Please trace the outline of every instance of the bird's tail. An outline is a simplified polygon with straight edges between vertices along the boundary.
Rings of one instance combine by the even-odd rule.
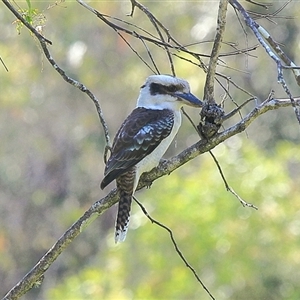
[[[118,212],[116,221],[115,238],[116,243],[124,241],[127,233],[130,216],[132,197],[134,190],[135,174],[135,170],[131,168],[131,170],[120,176],[117,180],[117,186],[119,191],[120,201],[119,199]]]
[[[126,236],[129,222],[131,205],[132,199],[132,195],[129,195],[125,193],[122,193],[125,191],[120,191],[120,198],[116,223],[115,234],[115,241],[116,243],[125,241]]]

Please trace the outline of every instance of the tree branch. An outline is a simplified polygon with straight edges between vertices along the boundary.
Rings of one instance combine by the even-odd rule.
[[[206,80],[204,91],[204,100],[213,103],[215,102],[214,97],[214,82],[216,71],[217,64],[221,47],[222,42],[225,29],[226,21],[226,14],[227,10],[228,0],[221,0],[219,4],[218,16],[217,23],[217,29],[211,54],[210,59]]]

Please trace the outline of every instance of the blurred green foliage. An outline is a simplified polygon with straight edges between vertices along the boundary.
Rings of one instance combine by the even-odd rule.
[[[42,26],[45,24],[46,18],[44,14],[40,13],[38,9],[32,6],[31,0],[26,0],[27,7],[23,8],[21,6],[20,7],[16,1],[13,1],[16,6],[18,7],[18,11],[29,24],[35,27],[38,26]],[[23,26],[23,23],[19,20],[17,20],[13,23],[16,23],[16,27],[18,34],[21,34],[21,30]],[[37,30],[39,30],[38,27]]]
[[[299,129],[292,108],[267,113],[255,121],[245,134],[232,138],[214,150],[230,184],[245,199],[260,207],[258,211],[242,207],[234,197],[226,191],[212,159],[206,154],[187,164],[171,175],[155,182],[152,188],[136,194],[152,215],[172,229],[180,248],[217,299],[299,299],[299,222],[299,134]],[[110,190],[101,191],[99,186],[103,173],[103,152],[105,141],[93,102],[75,88],[64,82],[43,56],[37,41],[23,28],[20,35],[16,33],[15,17],[3,6],[0,12],[0,55],[9,71],[0,66],[0,200],[0,295],[4,295],[14,284],[20,280],[73,222],[95,201],[104,196]],[[31,290],[23,299],[196,299],[209,298],[176,254],[166,232],[150,223],[137,206],[133,205],[131,228],[125,243],[115,246],[112,239],[116,208],[111,208],[84,231],[48,270],[41,288]],[[34,27],[42,24],[43,34],[54,43],[49,48],[54,59],[69,75],[85,84],[99,98],[111,135],[115,133],[121,122],[134,107],[140,85],[151,72],[114,32],[74,1],[30,1],[32,10],[42,15],[42,19],[31,14]],[[190,49],[209,55],[215,31],[217,7],[216,2],[168,2],[144,1],[145,5],[164,23],[174,37],[184,44],[194,44]],[[277,96],[285,96],[277,82],[276,67],[262,48],[248,55],[223,57],[218,70],[231,78],[238,84],[264,100],[272,88]],[[293,19],[276,18],[277,26],[265,20],[259,20],[270,32],[277,41],[286,45],[285,50],[298,63],[300,25],[298,18],[300,5],[294,2],[286,7],[283,15],[297,17]],[[100,11],[136,24],[155,34],[150,22],[137,9],[132,19],[126,16],[131,10],[130,1],[95,1],[89,3]],[[235,44],[224,44],[221,52],[230,52],[236,47],[243,48],[257,43],[249,32],[246,38],[232,9],[229,9],[225,40]],[[175,57],[174,62],[177,74],[190,82],[193,93],[201,97],[206,75],[196,66]],[[184,117],[183,126],[166,156],[174,155],[198,140],[198,136]],[[148,44],[161,73],[170,73],[170,67],[163,49]],[[141,56],[150,63],[147,51],[140,41],[124,35]],[[230,91],[236,103],[240,104],[250,97],[232,86]],[[286,76],[293,93],[298,96],[299,87],[295,85],[293,77],[286,71]],[[217,84],[215,93],[218,103],[224,98],[224,90]],[[199,119],[198,110],[187,110],[196,123]],[[235,106],[227,99],[224,106],[227,113]],[[28,3],[16,1],[21,10],[28,10]],[[280,8],[283,3],[273,2],[272,12]],[[239,119],[228,121],[227,126]],[[245,108],[241,113],[246,114],[249,109]],[[250,9],[259,9],[250,5]]]
[[[271,156],[263,152],[249,142],[242,142],[241,138],[234,138],[216,149],[216,153],[229,182],[244,199],[258,206],[258,211],[242,207],[236,199],[226,191],[211,157],[207,154],[197,159],[156,183],[151,189],[138,193],[138,197],[151,213],[152,216],[172,229],[179,247],[216,299],[300,299],[299,265],[300,229],[300,208],[299,197],[300,175],[300,153],[294,144],[280,143]],[[185,266],[176,253],[167,232],[150,223],[135,203],[128,238],[125,243],[115,246],[112,231],[106,239],[107,249],[94,257],[91,262],[76,274],[71,275],[47,293],[49,299],[209,299],[190,271]]]

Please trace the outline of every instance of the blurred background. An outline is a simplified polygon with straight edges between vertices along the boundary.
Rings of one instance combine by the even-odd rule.
[[[171,228],[180,249],[216,299],[300,299],[300,200],[300,171],[299,126],[291,107],[267,113],[259,118],[243,133],[230,139],[213,150],[230,185],[243,199],[258,206],[258,211],[242,207],[236,198],[227,192],[216,167],[208,153],[198,157],[173,173],[155,182],[150,189],[138,192],[137,196],[154,218]],[[113,184],[102,192],[99,187],[104,168],[103,155],[105,139],[94,104],[87,96],[63,80],[44,57],[38,42],[25,28],[21,28],[10,11],[2,4],[0,11],[0,55],[9,72],[0,64],[0,136],[0,295],[2,296],[25,275],[62,234],[96,201],[108,193]],[[129,232],[125,243],[115,246],[113,237],[116,208],[112,207],[92,223],[64,252],[46,272],[43,284],[27,293],[22,299],[210,299],[177,255],[167,233],[149,221],[134,202]],[[112,138],[123,120],[135,106],[140,87],[152,71],[145,66],[117,34],[75,1],[58,2],[42,1],[31,3],[38,11],[34,23],[43,26],[43,34],[54,43],[49,48],[54,59],[70,76],[86,85],[99,99]],[[206,55],[210,54],[216,26],[217,2],[199,1],[163,2],[145,1],[143,2],[181,44],[194,44],[190,49]],[[249,54],[223,57],[217,70],[263,101],[273,89],[276,97],[286,97],[277,81],[276,66],[260,46]],[[270,21],[263,19],[256,20],[265,27],[294,62],[299,64],[300,3],[292,1]],[[229,6],[223,53],[254,46],[257,42],[247,28],[242,27],[233,9]],[[127,16],[131,10],[130,1],[95,1],[88,3],[101,12],[133,23],[155,34],[153,27],[145,15],[136,9],[133,18]],[[202,98],[205,75],[201,69],[179,58],[174,58],[176,74],[190,82],[192,92]],[[175,155],[199,139],[191,124],[184,117],[182,129],[165,157]],[[164,50],[149,44],[149,48],[161,73],[172,73]],[[151,66],[149,56],[141,41],[124,34],[127,40]],[[215,96],[218,103],[224,100],[226,113],[235,107],[232,101],[226,97],[223,88],[216,84]],[[282,8],[283,2],[275,0],[268,11],[255,5],[244,4],[249,10],[271,14]],[[251,97],[230,84],[229,89],[234,101],[239,105]],[[299,90],[290,71],[284,72],[293,96],[299,96]],[[199,122],[199,110],[186,109],[196,124]],[[255,106],[254,100],[242,112],[243,116]],[[239,120],[239,115],[224,124],[228,127]],[[26,2],[16,1],[16,5],[26,10]],[[219,78],[226,87],[227,80]]]

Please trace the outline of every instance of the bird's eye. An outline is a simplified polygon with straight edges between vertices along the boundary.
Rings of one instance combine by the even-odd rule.
[[[167,87],[168,92],[174,93],[175,92],[179,89],[178,88],[176,85],[171,85]]]

